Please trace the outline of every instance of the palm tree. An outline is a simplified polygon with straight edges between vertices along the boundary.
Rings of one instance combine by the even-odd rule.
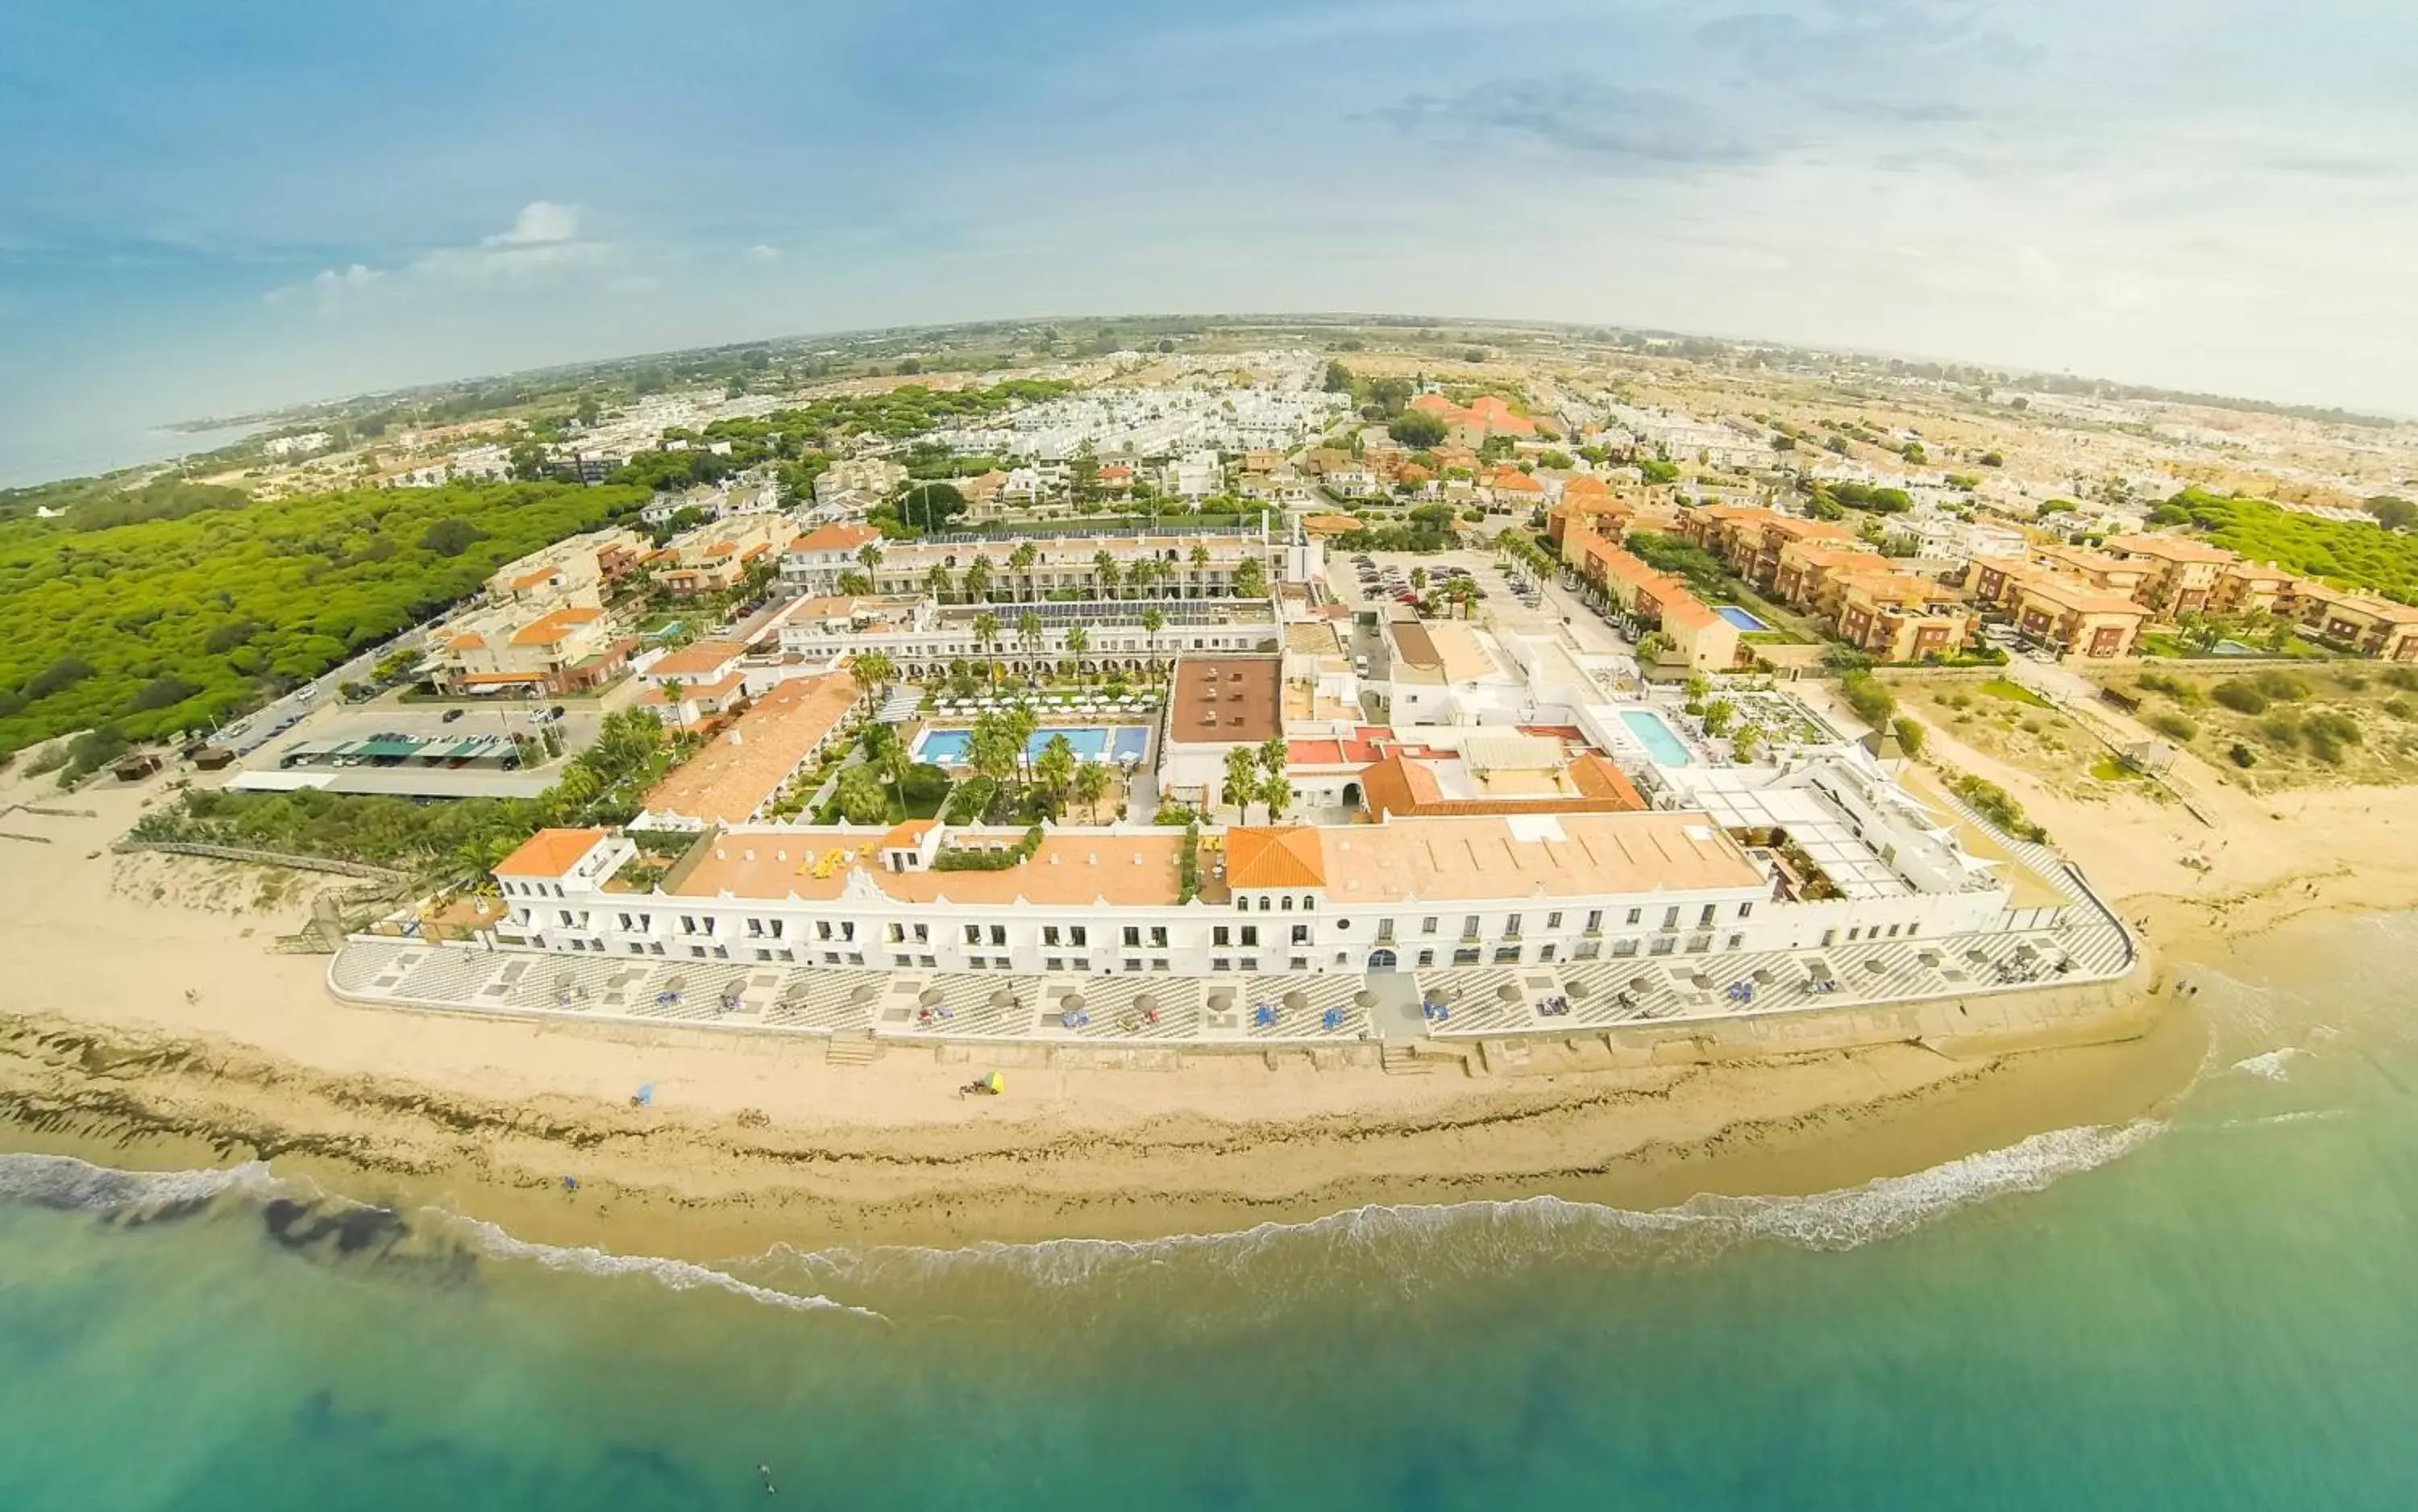
[[[983,655],[986,677],[995,684],[996,680],[996,667],[990,653],[992,646],[999,640],[1000,624],[995,613],[986,610],[976,615],[972,628],[972,634]]]
[[[1118,563],[1114,556],[1105,548],[1096,552],[1093,562],[1097,588],[1102,598],[1114,598],[1121,575]]]
[[[1079,623],[1068,628],[1064,638],[1070,657],[1070,664],[1074,666],[1076,673],[1079,674],[1079,659],[1087,652],[1089,642],[1088,630]]]
[[[857,554],[857,559],[869,576],[874,572],[884,558],[884,553],[879,544],[868,543],[860,548]]]
[[[964,571],[962,584],[964,594],[968,602],[987,601],[991,573],[990,563],[987,557],[977,554]]]
[[[1078,779],[1078,763],[1068,738],[1063,734],[1052,736],[1034,763],[1033,771],[1036,782],[1054,814],[1062,813],[1066,797]]]
[[[1038,559],[1038,549],[1031,541],[1018,543],[1007,559],[1007,566],[1020,576],[1021,581],[1018,589],[1019,596],[1027,598],[1038,597],[1032,580],[1032,571]]]
[[[1099,823],[1099,803],[1109,787],[1110,776],[1106,764],[1094,761],[1084,763],[1076,773],[1075,782],[1076,795],[1086,804],[1092,822]]]
[[[935,562],[926,572],[925,581],[926,590],[936,601],[945,602],[953,590],[953,578],[949,568],[943,563]]]
[[[1167,621],[1165,612],[1154,606],[1145,609],[1140,617],[1140,622],[1149,641],[1151,665],[1155,673],[1157,666],[1157,637]]]
[[[1271,737],[1259,745],[1257,758],[1263,770],[1272,778],[1283,776],[1289,765],[1289,749],[1286,740],[1280,735]]]
[[[1211,555],[1205,543],[1197,542],[1191,546],[1188,560],[1194,575],[1186,597],[1198,598],[1202,596],[1200,575],[1204,573],[1210,564]]]
[[[1228,749],[1225,757],[1226,775],[1221,793],[1225,802],[1235,807],[1238,820],[1247,819],[1247,806],[1259,792],[1258,761],[1254,749],[1247,744]]]
[[[1043,626],[1041,619],[1036,612],[1027,610],[1018,617],[1016,630],[1017,637],[1029,655],[1037,653],[1043,641]]]
[[[861,653],[851,659],[850,676],[861,691],[883,690],[895,682],[897,675],[895,662],[888,653],[878,650]]]
[[[1293,797],[1292,787],[1288,778],[1279,771],[1267,777],[1260,786],[1260,795],[1267,806],[1269,819],[1272,824],[1279,821]]]

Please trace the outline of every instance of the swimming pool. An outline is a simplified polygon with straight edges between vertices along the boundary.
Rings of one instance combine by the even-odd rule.
[[[1028,758],[1038,758],[1053,737],[1065,736],[1078,758],[1093,761],[1119,761],[1129,756],[1138,761],[1147,755],[1151,731],[1141,726],[1044,726],[1036,730],[1027,744]],[[927,730],[918,741],[913,751],[916,760],[947,767],[966,766],[972,731],[963,728]]]
[[[1768,630],[1768,625],[1748,610],[1736,605],[1724,604],[1715,606],[1717,614],[1742,632],[1755,632]]]
[[[1692,765],[1692,757],[1687,746],[1658,713],[1645,710],[1622,710],[1619,715],[1621,722],[1645,748],[1650,758],[1658,765],[1674,767]]]

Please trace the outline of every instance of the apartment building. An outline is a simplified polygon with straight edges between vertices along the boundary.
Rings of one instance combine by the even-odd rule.
[[[1849,573],[1838,582],[1838,598],[1830,619],[1837,637],[1886,663],[1911,663],[1954,655],[1972,640],[1979,627],[1979,615],[1956,593],[1920,574],[1880,571]]]
[[[1574,522],[1566,529],[1563,561],[1594,587],[1604,592],[1620,611],[1638,621],[1660,629],[1673,642],[1673,660],[1695,671],[1722,671],[1737,664],[1741,648],[1739,628],[1702,602],[1681,579],[1654,570],[1633,555]]]
[[[750,568],[758,561],[775,561],[782,543],[789,538],[790,527],[787,516],[772,512],[731,516],[704,526],[677,538],[648,558],[646,565],[655,584],[675,598],[730,592],[741,587]]]
[[[457,619],[439,636],[431,679],[441,692],[563,695],[593,689],[621,673],[636,641],[617,636],[607,611],[596,605],[565,604],[534,611],[517,603],[506,603]]]
[[[939,593],[949,600],[974,597],[1000,603],[1038,603],[1056,598],[1110,599],[1122,594],[1183,600],[1231,598],[1236,574],[1248,561],[1257,561],[1265,581],[1303,580],[1323,563],[1323,552],[1296,565],[1292,554],[1259,532],[1169,532],[1139,535],[1070,534],[1017,538],[960,535],[880,543],[880,560],[869,570],[872,592],[880,596]],[[836,594],[839,573],[865,569],[857,553],[879,538],[861,525],[826,526],[791,542],[783,561],[782,581],[792,590],[820,597]]]
[[[2200,542],[2169,534],[2138,534],[2111,537],[2104,543],[2109,557],[2141,565],[2145,578],[2135,595],[2165,619],[2213,609],[2221,581],[2231,569],[2245,565],[2236,553]]]
[[[632,529],[613,527],[572,537],[507,563],[489,576],[484,586],[485,599],[492,604],[541,608],[570,604],[600,606],[617,585],[637,568],[651,548],[646,537]]]
[[[1967,592],[1981,603],[2004,610],[2023,634],[2053,648],[2060,654],[2106,659],[2133,654],[2150,611],[2134,600],[2020,558],[1984,558],[1970,562],[1966,582]]]
[[[1070,663],[1086,672],[1144,671],[1180,654],[1248,653],[1275,649],[1281,631],[1269,600],[1086,600],[990,604],[941,604],[920,593],[805,599],[785,609],[774,632],[780,651],[819,663],[874,649],[890,654],[904,678],[920,679],[946,674],[953,663],[996,664],[1016,674],[1041,672]],[[1155,632],[1142,622],[1145,613],[1159,619]]]
[[[636,827],[649,830],[692,830],[746,822],[758,817],[784,794],[800,771],[840,740],[863,695],[846,670],[780,681],[759,697],[726,730],[647,793]]]
[[[2418,609],[2360,591],[2337,588],[2316,580],[2302,580],[2292,585],[2289,594],[2278,602],[2277,611],[2319,636],[2363,654],[2395,662],[2418,661]]]

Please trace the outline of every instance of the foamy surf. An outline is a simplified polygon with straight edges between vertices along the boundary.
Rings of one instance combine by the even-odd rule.
[[[144,1213],[205,1203],[231,1192],[264,1197],[279,1194],[285,1184],[258,1161],[220,1168],[196,1168],[155,1172],[123,1169],[96,1165],[71,1156],[31,1153],[0,1153],[0,1201],[60,1210],[138,1215]]]
[[[622,1255],[589,1246],[559,1246],[517,1238],[491,1222],[431,1208],[428,1213],[487,1258],[530,1261],[554,1271],[606,1277],[643,1276],[677,1292],[703,1289],[718,1290],[756,1302],[798,1312],[838,1311],[887,1322],[880,1312],[817,1295],[804,1294],[752,1283],[704,1264],[659,1257]]]
[[[1747,1244],[1768,1243],[1834,1252],[1902,1236],[1970,1205],[2044,1189],[2060,1179],[2111,1163],[2151,1139],[2167,1125],[2147,1118],[2121,1125],[2059,1129],[1923,1170],[1803,1197],[1698,1197],[1671,1209],[1637,1211],[1549,1197],[1436,1205],[1372,1204],[1302,1222],[1263,1224],[1233,1232],[1184,1234],[1145,1241],[1069,1238],[1024,1244],[990,1242],[959,1247],[892,1246],[803,1250],[779,1245],[765,1259],[775,1274],[803,1274],[826,1290],[904,1289],[992,1278],[1048,1289],[1136,1280],[1174,1266],[1195,1278],[1254,1284],[1279,1271],[1297,1275],[1305,1260],[1419,1289],[1454,1278],[1496,1278],[1510,1270],[1569,1258],[1702,1260]]]
[[[2288,1079],[2289,1075],[2289,1063],[2294,1058],[2310,1053],[2297,1046],[2286,1046],[2234,1062],[2231,1069],[2271,1080],[2281,1081]]]

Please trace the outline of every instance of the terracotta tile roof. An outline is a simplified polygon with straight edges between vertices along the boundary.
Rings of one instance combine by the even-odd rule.
[[[702,640],[666,654],[647,669],[648,676],[660,680],[666,678],[691,678],[719,672],[744,652],[746,647],[734,641]]]
[[[453,634],[446,641],[447,649],[455,650],[475,649],[483,648],[485,643],[482,636],[473,632],[464,632]]]
[[[1318,827],[1298,825],[1276,828],[1231,827],[1225,832],[1226,879],[1229,888],[1290,888],[1324,886],[1325,877]]]
[[[847,673],[834,673],[778,683],[710,744],[662,780],[645,798],[645,809],[705,823],[732,824],[747,821],[851,710],[861,695]]]
[[[1308,517],[1303,522],[1303,528],[1313,535],[1340,535],[1353,533],[1365,528],[1362,521],[1348,515],[1325,513]]]
[[[604,618],[603,610],[589,607],[567,607],[556,610],[522,627],[512,635],[511,643],[515,646],[540,646],[556,644],[567,638],[579,627],[598,621]]]
[[[539,831],[491,870],[497,876],[559,878],[571,870],[611,832],[604,828],[584,829],[550,829]]]
[[[841,896],[852,874],[861,871],[886,895],[907,902],[1084,907],[1104,900],[1114,907],[1173,906],[1180,896],[1181,833],[1171,832],[1137,835],[1065,832],[1049,834],[1026,863],[1002,871],[890,871],[879,864],[879,851],[908,825],[887,832],[805,828],[728,831],[719,837],[712,852],[672,892],[686,896],[788,897],[827,902]],[[950,843],[981,838],[1012,848],[1023,832],[952,830]]]
[[[829,522],[807,534],[794,539],[788,549],[803,552],[853,552],[882,538],[878,530],[858,522]]]
[[[2177,562],[2200,562],[2229,563],[2240,559],[2234,552],[2184,537],[2165,534],[2147,533],[2109,538],[2104,543],[2108,550]]]
[[[1323,828],[1330,906],[1394,902],[1416,897],[1422,902],[1727,889],[1765,889],[1768,885],[1736,842],[1709,817],[1698,812],[1645,810],[1638,812],[1393,819],[1382,824]]]
[[[1629,809],[1643,810],[1648,806],[1643,796],[1620,768],[1600,753],[1589,752],[1573,760],[1569,769],[1572,781],[1581,792],[1590,797],[1618,799]]]

